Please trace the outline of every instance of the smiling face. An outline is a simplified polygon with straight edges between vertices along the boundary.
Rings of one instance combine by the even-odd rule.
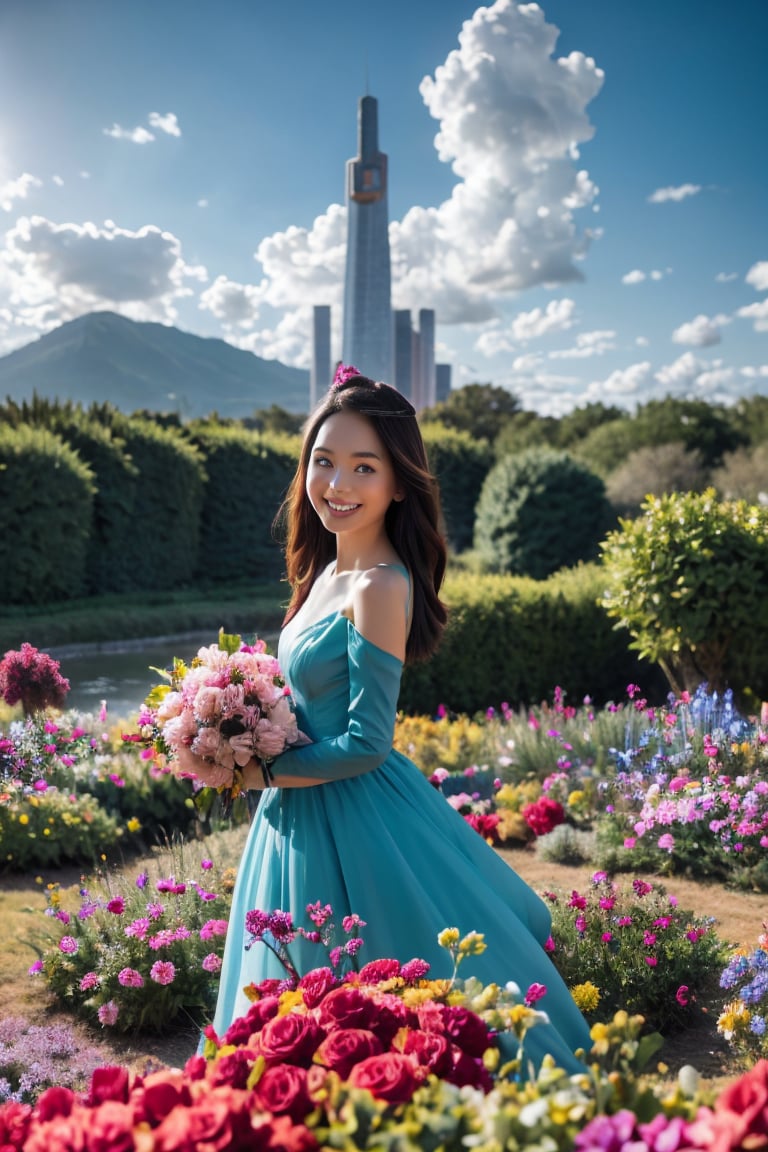
[[[310,455],[306,486],[312,506],[326,528],[338,536],[355,534],[362,542],[373,541],[385,532],[384,520],[391,501],[403,498],[389,456],[373,426],[365,417],[351,411],[341,411],[333,414],[321,425]]]

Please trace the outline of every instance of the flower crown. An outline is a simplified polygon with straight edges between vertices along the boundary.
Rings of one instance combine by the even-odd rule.
[[[358,369],[351,365],[345,365],[340,362],[336,370],[331,386],[331,391],[335,390],[341,387],[351,379],[355,377],[362,377],[363,373]]]

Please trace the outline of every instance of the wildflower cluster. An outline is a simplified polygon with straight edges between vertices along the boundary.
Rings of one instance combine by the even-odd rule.
[[[6,733],[0,733],[0,787],[5,792],[20,789],[41,793],[52,787],[71,787],[74,781],[74,770],[89,759],[99,748],[98,738],[85,728],[76,714],[54,717],[38,712],[21,720],[11,721]]]
[[[551,892],[544,893],[552,908],[552,936],[546,947],[582,1011],[592,1020],[602,1019],[621,1008],[643,1015],[651,1028],[662,1028],[666,1034],[690,1025],[713,985],[713,971],[723,963],[727,950],[714,931],[712,918],[701,918],[679,908],[676,897],[666,894],[662,886],[637,879],[622,889],[603,872],[594,873],[590,888],[584,893],[574,890],[569,897]]]
[[[437,768],[429,778],[431,784],[445,795],[447,801],[464,819],[476,831],[489,843],[494,844],[504,838],[500,827],[501,819],[499,812],[494,810],[496,806],[496,793],[501,784],[499,778],[491,780],[489,771],[471,765],[462,772],[450,774],[445,768]]]
[[[70,689],[69,681],[61,676],[59,662],[27,643],[23,643],[20,650],[8,650],[0,661],[0,695],[6,703],[12,706],[21,703],[25,715],[31,715],[49,708],[61,709]]]
[[[70,1025],[62,1023],[35,1025],[18,1016],[5,1016],[0,1022],[0,1102],[11,1101],[32,1103],[47,1087],[60,1086],[83,1090],[96,1068],[104,1062],[104,1053],[96,1046],[83,1043],[82,1038],[77,1036]]]
[[[763,924],[765,930],[759,937],[755,950],[737,949],[720,976],[720,987],[733,997],[723,1008],[717,1023],[718,1030],[729,1042],[732,1047],[748,1064],[760,1058],[768,1058],[768,924]]]
[[[79,907],[71,909],[58,885],[49,885],[47,914],[60,930],[56,944],[46,946],[41,958],[30,968],[30,975],[41,975],[64,1007],[115,1031],[159,1030],[183,1014],[200,1018],[214,1003],[231,899],[232,876],[220,875],[212,861],[202,860],[196,875],[180,880],[174,875],[163,875],[153,881],[143,870],[131,885],[106,874],[93,885],[79,889]]]

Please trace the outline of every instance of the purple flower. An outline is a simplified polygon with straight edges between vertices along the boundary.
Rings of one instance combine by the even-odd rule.
[[[135,969],[129,967],[125,967],[118,973],[118,980],[121,985],[125,987],[142,987],[144,984],[144,980],[141,974]]]
[[[149,878],[147,872],[142,872],[137,876],[135,881],[136,887],[142,890],[146,887]]]
[[[73,955],[77,953],[79,949],[78,941],[73,937],[69,935],[64,935],[59,942],[59,947],[60,951],[66,954]]]
[[[176,974],[175,965],[169,961],[162,961],[158,960],[152,966],[150,972],[150,976],[153,981],[161,985],[169,985],[174,981]]]
[[[102,1026],[113,1026],[117,1021],[119,1013],[119,1006],[111,1000],[99,1007],[97,1015]]]
[[[28,969],[28,975],[34,976],[40,973],[43,969],[43,962],[41,958],[32,964]]]

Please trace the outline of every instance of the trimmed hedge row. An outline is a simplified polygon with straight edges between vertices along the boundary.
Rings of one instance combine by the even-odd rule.
[[[599,602],[605,577],[597,564],[562,571],[544,581],[501,575],[455,575],[447,579],[444,598],[449,608],[449,622],[439,650],[429,662],[406,667],[399,704],[405,712],[434,714],[441,703],[451,710],[472,713],[506,701],[514,708],[550,699],[555,686],[563,687],[570,702],[580,702],[588,694],[597,705],[624,698],[628,683],[639,683],[649,698],[661,698],[669,688],[659,669],[638,659],[628,648],[630,637],[626,631],[616,631]]]

